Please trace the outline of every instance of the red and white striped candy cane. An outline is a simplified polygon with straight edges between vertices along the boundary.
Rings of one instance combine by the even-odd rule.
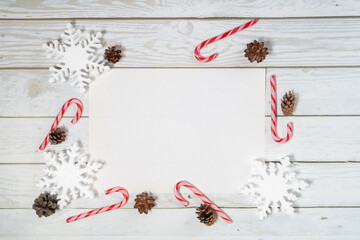
[[[73,98],[65,102],[53,123],[49,132],[42,143],[39,148],[40,150],[44,150],[47,145],[49,141],[49,133],[50,133],[52,129],[56,129],[65,112],[69,106],[73,103],[77,105],[77,112],[75,116],[72,120],[71,122],[74,124],[78,121],[82,113],[83,108],[82,103],[79,99]]]
[[[181,181],[177,183],[174,188],[174,194],[175,198],[179,201],[186,207],[187,207],[189,203],[183,198],[179,191],[179,189],[182,185],[183,186],[189,189],[196,195],[206,204],[210,205],[213,210],[218,213],[218,215],[228,223],[232,223],[232,220],[218,207],[213,203],[201,192],[195,187],[193,185],[186,181]]]
[[[75,216],[70,217],[65,221],[68,223],[73,222],[80,219],[88,217],[94,215],[104,212],[119,208],[127,203],[128,199],[128,192],[123,188],[117,187],[113,187],[115,188],[111,188],[105,191],[106,196],[107,195],[114,192],[118,192],[122,193],[123,197],[123,200],[120,202],[116,204],[109,206],[103,207],[86,212]]]
[[[216,41],[220,40],[233,34],[240,31],[245,29],[253,25],[258,21],[254,19],[242,25],[235,28],[224,33],[209,39],[204,41],[197,46],[194,51],[195,58],[199,61],[204,63],[209,62],[216,58],[217,54],[213,54],[207,58],[201,57],[199,53],[201,48]]]
[[[271,96],[271,131],[272,137],[274,141],[280,143],[284,143],[288,142],[292,135],[292,123],[287,123],[287,136],[284,138],[280,138],[277,136],[276,127],[277,123],[276,108],[276,85],[275,76],[271,76],[270,80]]]

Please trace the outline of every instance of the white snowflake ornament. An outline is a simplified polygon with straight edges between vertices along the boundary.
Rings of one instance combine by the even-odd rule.
[[[101,168],[103,164],[97,161],[89,161],[89,157],[80,151],[80,147],[78,142],[75,142],[68,150],[57,152],[50,151],[44,152],[44,158],[46,162],[45,175],[38,184],[38,186],[47,190],[52,194],[57,195],[58,203],[60,209],[64,207],[70,203],[72,199],[75,200],[80,197],[93,198],[95,194],[92,188],[92,184],[95,179],[94,174]]]
[[[51,82],[65,82],[68,80],[72,81],[71,85],[74,86],[79,87],[81,92],[86,92],[88,85],[91,81],[90,74],[96,76],[105,71],[109,71],[110,67],[105,65],[104,58],[94,54],[102,47],[101,41],[102,33],[98,32],[95,34],[85,35],[79,30],[75,28],[69,23],[66,30],[61,36],[62,39],[61,44],[57,39],[47,44],[42,44],[48,53],[47,57],[50,58],[59,59],[59,63],[49,69],[52,73],[52,77],[48,80]]]
[[[254,160],[252,168],[253,168],[253,173],[250,178],[250,182],[241,189],[241,192],[254,198],[254,201],[258,206],[259,219],[262,220],[273,211],[274,212],[282,211],[290,214],[294,212],[293,203],[297,198],[296,194],[307,187],[308,185],[305,181],[296,179],[296,173],[292,170],[292,166],[288,156],[280,160],[280,163],[266,163],[260,160]]]

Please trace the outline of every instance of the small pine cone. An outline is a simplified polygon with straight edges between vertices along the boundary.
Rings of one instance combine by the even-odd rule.
[[[55,129],[57,130],[54,129],[53,128],[49,134],[49,140],[52,145],[56,145],[62,143],[64,140],[65,142],[65,132],[63,131],[59,128]]]
[[[55,195],[51,195],[48,193],[43,193],[39,195],[39,197],[34,200],[34,203],[32,207],[36,212],[36,214],[40,217],[44,216],[47,217],[55,213],[55,211],[58,207],[57,203],[58,201]]]
[[[289,93],[285,93],[285,94],[281,100],[281,107],[282,111],[285,116],[291,116],[293,112],[295,104],[295,97],[294,95],[290,90]]]
[[[210,205],[204,204],[200,204],[202,205],[195,210],[199,211],[195,213],[199,216],[197,218],[199,219],[201,223],[205,223],[204,224],[209,226],[213,225],[215,220],[214,217],[214,213]]]
[[[255,40],[252,42],[247,44],[247,49],[244,50],[245,54],[245,57],[248,57],[249,61],[252,62],[257,61],[257,63],[262,62],[265,58],[268,53],[267,50],[269,49],[265,48],[264,47],[264,42],[259,42]]]
[[[155,203],[154,205],[155,200],[153,197],[148,195],[148,193],[144,192],[143,193],[136,195],[135,203],[134,208],[137,208],[140,214],[144,213],[147,214],[148,214],[148,211],[152,209],[155,205]]]
[[[110,47],[112,48],[109,47],[109,48],[105,50],[104,56],[107,61],[114,64],[118,62],[121,58],[122,57],[121,54],[121,50],[117,50],[115,46]]]

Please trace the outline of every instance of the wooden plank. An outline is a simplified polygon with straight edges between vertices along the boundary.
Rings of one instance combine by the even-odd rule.
[[[281,99],[284,93],[291,90],[295,93],[297,100],[294,115],[360,115],[360,104],[354,104],[360,102],[360,73],[360,68],[274,68],[267,69],[266,90],[266,97],[267,101],[266,110],[266,114],[270,116],[270,75],[276,75],[277,85],[277,95],[278,99],[277,103],[278,115],[283,115],[281,108]]]
[[[2,1],[0,4],[0,18],[8,19],[15,18],[27,19],[38,18],[140,18],[182,18],[193,17],[197,18],[226,17],[307,17],[359,16],[360,7],[359,2],[355,0],[331,1],[326,0],[318,1],[306,1],[306,2],[294,0],[286,1],[281,0],[273,1],[260,0],[248,1],[238,1],[224,0],[220,2],[215,0],[197,1],[156,1],[112,1],[108,0],[82,1],[78,0],[65,2],[60,4],[49,1],[44,1],[40,2],[31,0],[25,1]]]
[[[360,161],[360,150],[358,146],[358,140],[360,137],[360,117],[347,117],[291,117],[278,119],[278,132],[280,137],[286,136],[286,123],[289,121],[294,123],[294,136],[288,143],[284,144],[275,143],[272,139],[269,133],[269,127],[270,117],[266,118],[266,155],[268,160],[274,160],[286,155],[295,156],[294,160],[302,162],[355,161]],[[42,163],[43,161],[38,149],[53,121],[53,118],[0,118],[0,126],[2,126],[2,136],[0,139],[0,163]],[[75,125],[70,124],[70,118],[62,120],[60,126],[65,126],[69,136],[66,142],[57,146],[50,146],[49,149],[62,149],[68,147],[76,140],[81,140],[86,148],[88,147],[88,118],[83,118]],[[341,141],[338,140],[341,135]]]
[[[43,163],[43,158],[41,152],[38,148],[44,139],[49,130],[55,118],[0,118],[0,125],[2,128],[0,144],[0,163],[6,162],[9,163]],[[71,124],[71,118],[65,118],[60,122],[59,127],[61,127],[65,130],[67,137],[64,143],[57,145],[51,145],[49,144],[46,150],[60,150],[68,147],[74,142],[80,140],[82,145],[84,146],[85,152],[88,148],[88,118],[81,118],[75,125]],[[76,110],[70,110],[74,112]]]
[[[297,163],[295,169],[299,174],[298,177],[307,181],[310,183],[310,187],[303,191],[300,198],[295,202],[295,206],[302,207],[333,206],[360,206],[360,199],[353,196],[355,191],[356,193],[360,187],[360,163],[311,163]],[[43,175],[44,165],[40,164],[36,165],[4,165],[0,165],[0,208],[31,208],[34,200],[43,190],[35,186]],[[208,197],[222,207],[255,207],[251,199],[238,193],[230,194],[208,194]],[[114,194],[106,196],[102,193],[98,193],[98,197],[91,199],[81,199],[74,201],[68,208],[95,208],[103,205],[112,204],[120,201],[122,195]],[[157,204],[156,208],[183,208],[174,198],[172,194],[159,194],[155,193]],[[188,200],[192,208],[200,205],[201,201],[189,191],[186,188],[181,191]],[[132,193],[129,188],[130,194],[130,199],[133,199],[137,193]],[[123,208],[132,208],[134,204],[130,203]],[[119,178],[119,184],[121,184],[121,175]]]
[[[360,101],[360,68],[271,68],[267,69],[266,90],[266,114],[270,115],[269,77],[274,74],[277,76],[278,106],[278,114],[282,115],[280,104],[280,99],[286,91],[293,90],[297,97],[297,104],[293,115],[360,115],[360,104],[354,104]],[[72,87],[67,83],[58,83],[52,84],[47,81],[49,75],[49,71],[44,69],[38,70],[25,69],[23,70],[0,70],[0,99],[1,105],[0,112],[0,116],[5,117],[21,117],[25,116],[36,117],[54,117],[65,101],[74,97],[81,99],[85,107],[84,108],[83,116],[88,116],[88,96],[79,92],[78,89]],[[72,116],[73,112],[69,111],[64,115]]]
[[[88,116],[88,95],[81,93],[78,89],[73,87],[68,83],[48,83],[49,71],[47,70],[4,70],[0,72],[0,100],[1,104],[0,113],[0,117],[22,117],[26,116],[30,117],[37,116],[47,116],[55,117],[58,113],[64,103],[71,98],[79,98],[84,104],[83,116]],[[65,116],[74,116],[75,113],[72,106],[65,114]]]
[[[104,46],[121,45],[124,56],[120,62],[115,65],[119,67],[256,67],[279,66],[283,67],[298,66],[360,66],[360,42],[360,18],[342,18],[340,19],[274,19],[262,20],[252,27],[242,32],[205,47],[201,52],[204,57],[215,52],[219,54],[217,59],[207,64],[198,62],[193,55],[194,48],[204,40],[246,22],[248,20],[185,20],[138,20],[134,21],[130,20],[80,20],[76,22],[77,27],[91,31],[104,31]],[[43,22],[36,20],[32,21],[26,20],[7,21],[3,20],[0,24],[0,64],[1,68],[46,68],[57,62],[53,60],[48,60],[44,51],[41,46],[44,42],[59,38],[69,20]],[[247,43],[255,39],[265,41],[270,53],[262,63],[250,63],[243,53]],[[335,33],[334,29],[341,29]]]
[[[121,209],[101,214],[68,224],[64,221],[68,217],[79,213],[83,210],[63,210],[48,218],[38,218],[32,209],[19,209],[15,210],[1,209],[0,215],[3,220],[0,224],[1,234],[10,237],[31,237],[31,238],[55,236],[69,237],[92,236],[111,236],[154,237],[158,236],[175,237],[181,236],[186,239],[193,239],[193,237],[220,237],[248,239],[296,239],[344,239],[359,236],[360,230],[357,226],[360,220],[360,209],[336,208],[322,208],[298,209],[298,213],[294,215],[277,214],[262,221],[258,220],[255,209],[225,209],[231,217],[234,224],[228,224],[220,219],[211,227],[200,225],[192,207],[182,209],[157,209],[145,216],[140,214],[134,209]]]
[[[282,118],[278,118],[278,123],[277,130],[280,137],[286,137],[286,122],[293,122],[294,135],[290,141],[284,144],[280,144],[273,141],[270,134],[270,118],[267,118],[266,123],[266,158],[269,160],[274,160],[286,155],[293,156],[295,161],[303,161],[308,162],[315,161],[319,162],[336,161],[360,161],[360,149],[358,146],[358,140],[360,137],[360,124],[359,117],[286,117]]]

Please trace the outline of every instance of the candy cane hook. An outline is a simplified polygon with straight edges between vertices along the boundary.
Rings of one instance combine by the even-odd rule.
[[[179,189],[182,185],[183,186],[189,189],[196,195],[206,204],[210,205],[213,210],[218,213],[218,215],[228,223],[232,223],[232,220],[218,207],[213,203],[201,192],[195,187],[193,185],[186,181],[181,181],[177,183],[174,188],[174,194],[175,198],[179,201],[186,207],[187,207],[189,203],[183,198],[179,191]]]
[[[65,112],[69,106],[73,103],[77,105],[77,112],[75,116],[72,120],[71,122],[74,124],[78,121],[82,113],[83,108],[82,103],[79,99],[73,98],[65,102],[57,116],[54,121],[49,132],[42,143],[39,148],[40,150],[44,150],[47,145],[49,141],[49,133],[50,133],[52,129],[56,129]]]
[[[245,29],[253,25],[258,21],[254,19],[246,23],[224,33],[209,39],[204,41],[197,46],[194,51],[195,58],[199,61],[202,62],[209,62],[216,58],[217,54],[213,54],[207,58],[201,57],[199,53],[201,48],[216,41],[220,40],[233,34],[240,31]]]
[[[105,195],[107,195],[114,192],[118,192],[122,193],[123,197],[123,200],[120,202],[116,204],[96,209],[77,215],[70,217],[65,221],[68,223],[73,222],[80,219],[88,217],[94,215],[104,212],[119,208],[127,203],[128,199],[128,192],[123,188],[117,187],[113,187],[115,188],[111,188],[105,191]]]
[[[280,138],[277,136],[276,127],[277,123],[276,110],[276,87],[275,76],[271,76],[270,80],[271,94],[271,131],[272,137],[274,141],[280,143],[284,143],[288,142],[292,135],[292,123],[287,123],[287,136],[284,138]]]

